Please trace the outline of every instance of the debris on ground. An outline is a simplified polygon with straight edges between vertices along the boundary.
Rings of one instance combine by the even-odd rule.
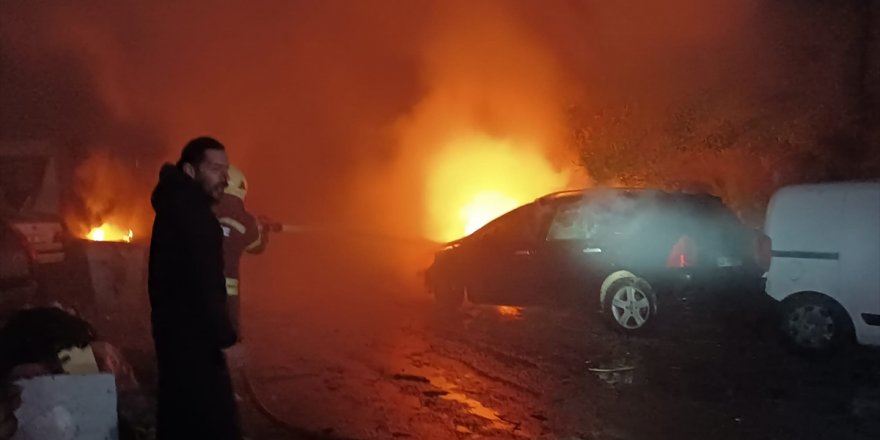
[[[600,380],[613,387],[622,384],[629,385],[633,384],[636,367],[628,362],[623,360],[613,360],[613,361],[602,363],[601,366],[589,367],[588,371],[595,374]],[[586,363],[591,366],[591,361]]]
[[[96,340],[96,332],[91,324],[73,313],[60,307],[49,307],[18,310],[14,312],[0,329],[0,377],[6,385],[14,383],[22,389],[20,403],[11,413],[10,419],[2,418],[0,434],[11,432],[8,437],[18,440],[35,439],[77,439],[84,438],[117,439],[119,435],[119,413],[124,416],[142,412],[146,404],[140,395],[140,385],[131,366],[117,349],[109,343]],[[0,410],[9,414],[8,407],[12,405],[4,400],[0,404]]]
[[[118,440],[117,398],[114,377],[108,374],[92,374],[88,375],[64,375],[44,376],[21,380],[15,383],[22,388],[21,405],[15,413],[18,423],[18,431],[15,435],[15,440]]]
[[[51,373],[63,373],[62,363],[57,356],[60,351],[74,347],[83,348],[95,340],[95,331],[89,323],[60,308],[47,307],[20,310],[13,314],[0,331],[0,377],[6,377],[15,366],[26,364],[43,364]]]

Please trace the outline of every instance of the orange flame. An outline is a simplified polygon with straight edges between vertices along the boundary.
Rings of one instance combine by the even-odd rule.
[[[133,239],[134,235],[131,229],[126,230],[115,225],[105,223],[100,226],[91,229],[86,238],[92,241],[105,242],[125,242],[130,243]]]
[[[520,144],[479,134],[459,138],[448,144],[442,152],[433,158],[428,170],[427,199],[429,216],[427,228],[429,237],[444,241],[450,241],[472,233],[494,219],[546,193],[565,188],[569,178],[568,173],[558,172],[538,149],[525,143]]]
[[[497,309],[499,315],[506,317],[518,318],[522,316],[523,309],[521,307],[507,306],[498,306]]]
[[[149,221],[149,184],[138,178],[131,163],[115,158],[106,152],[97,151],[77,166],[76,173],[75,190],[81,203],[65,211],[65,220],[69,229],[75,236],[93,241],[122,242],[129,243],[135,241],[135,231],[142,236],[147,229],[145,223]]]

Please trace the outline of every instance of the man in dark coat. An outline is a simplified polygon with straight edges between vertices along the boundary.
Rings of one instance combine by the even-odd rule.
[[[240,439],[241,435],[229,372],[223,350],[233,345],[238,338],[229,317],[224,275],[223,246],[223,233],[212,208],[227,186],[229,165],[224,146],[213,138],[195,138],[185,146],[177,165],[166,164],[161,170],[158,184],[153,192],[152,203],[155,213],[149,263],[149,291],[152,310],[152,322],[159,374],[157,440],[184,439]]]

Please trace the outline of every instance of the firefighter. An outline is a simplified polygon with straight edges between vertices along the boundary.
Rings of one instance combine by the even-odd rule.
[[[246,211],[244,204],[248,188],[247,180],[241,170],[231,165],[229,171],[229,182],[219,202],[214,208],[224,234],[224,241],[223,245],[226,283],[226,289],[231,320],[240,339],[242,335],[240,329],[240,259],[243,253],[259,254],[264,251],[268,243],[268,236],[263,223]]]

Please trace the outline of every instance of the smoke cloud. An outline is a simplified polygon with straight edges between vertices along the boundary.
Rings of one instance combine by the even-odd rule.
[[[672,110],[701,103],[705,113],[724,112],[736,125],[759,108],[770,90],[801,91],[784,80],[797,70],[812,85],[835,73],[793,64],[787,55],[806,22],[793,3],[771,8],[756,0],[664,1],[458,1],[426,0],[221,2],[82,2],[6,0],[0,8],[0,133],[5,141],[46,137],[73,146],[80,158],[106,153],[131,169],[138,184],[119,187],[151,187],[160,162],[175,160],[179,148],[191,137],[210,133],[229,146],[233,161],[247,172],[252,188],[249,202],[255,210],[286,221],[364,223],[409,234],[431,234],[430,175],[449,148],[469,151],[468,138],[484,138],[540,163],[534,176],[549,175],[535,192],[588,184],[590,178],[609,182],[597,169],[577,169],[585,157],[571,134],[588,126],[593,140],[599,136],[594,127],[642,136],[644,145],[660,145]],[[845,90],[820,87],[815,99],[830,110],[839,109]],[[675,151],[646,149],[645,157],[676,155]],[[613,149],[620,145],[610,134],[603,146]]]

